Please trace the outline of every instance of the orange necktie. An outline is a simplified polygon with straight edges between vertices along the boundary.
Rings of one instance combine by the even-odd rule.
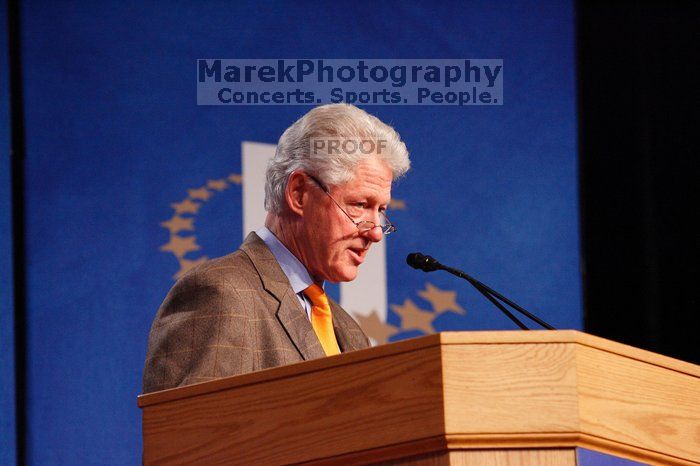
[[[314,284],[303,291],[312,304],[311,319],[312,326],[327,356],[339,354],[340,350],[335,335],[332,320],[332,315],[327,295],[320,286]]]

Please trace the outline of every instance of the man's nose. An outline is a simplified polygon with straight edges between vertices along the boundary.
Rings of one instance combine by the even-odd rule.
[[[369,240],[373,242],[378,242],[382,240],[383,234],[382,230],[380,226],[375,226],[375,227],[368,230],[367,230],[365,235]]]

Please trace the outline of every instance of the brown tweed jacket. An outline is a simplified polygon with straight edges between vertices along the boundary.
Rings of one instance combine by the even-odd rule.
[[[143,381],[143,393],[151,392],[323,357],[325,354],[305,313],[280,266],[267,246],[255,233],[250,233],[239,250],[224,257],[212,260],[195,268],[180,279],[170,291],[157,313],[150,332]],[[368,339],[354,320],[335,302],[331,300],[335,332],[342,352],[357,350],[371,346]]]

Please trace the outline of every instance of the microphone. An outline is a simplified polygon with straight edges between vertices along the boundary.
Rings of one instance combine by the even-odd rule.
[[[423,270],[424,272],[428,272],[438,270],[439,266],[440,265],[438,261],[430,256],[427,256],[417,252],[409,254],[406,259],[407,264],[413,268]]]
[[[466,280],[508,317],[522,329],[529,330],[529,328],[513,315],[502,303],[506,304],[543,327],[550,330],[554,330],[555,328],[541,319],[486,285],[462,271],[446,266],[442,264],[432,257],[416,252],[407,255],[406,261],[410,267],[428,272],[438,270],[444,270],[454,275]]]

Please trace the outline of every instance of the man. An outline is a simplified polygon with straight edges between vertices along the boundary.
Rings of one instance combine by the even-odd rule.
[[[265,192],[265,207],[268,213],[264,227],[248,236],[238,251],[195,268],[180,279],[165,298],[152,325],[144,374],[144,393],[255,371],[368,347],[369,341],[355,321],[322,290],[325,281],[337,282],[353,280],[371,245],[395,229],[385,216],[393,180],[406,173],[410,165],[405,145],[393,129],[357,107],[345,104],[317,106],[285,131],[279,141],[275,156],[268,165]]]

